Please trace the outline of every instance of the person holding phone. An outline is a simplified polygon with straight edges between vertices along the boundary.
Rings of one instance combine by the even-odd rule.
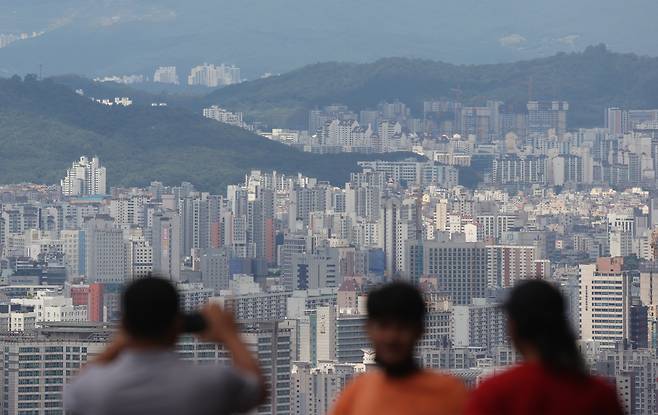
[[[81,371],[80,375],[64,390],[64,408],[69,413],[83,415],[126,414],[225,414],[250,411],[265,399],[265,383],[258,364],[240,338],[233,316],[216,305],[208,304],[197,317],[184,316],[180,310],[178,293],[170,282],[162,278],[150,277],[132,282],[123,293],[121,327],[114,341]],[[229,367],[193,365],[176,357],[175,348],[178,336],[186,331],[196,331],[200,339],[221,344],[231,353],[233,366]]]

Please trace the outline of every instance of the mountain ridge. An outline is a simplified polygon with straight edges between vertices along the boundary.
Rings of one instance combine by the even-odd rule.
[[[0,159],[0,183],[11,183],[28,181],[55,184],[65,173],[66,168],[81,155],[98,155],[108,170],[108,179],[111,186],[143,186],[156,179],[170,185],[186,180],[207,191],[224,192],[226,185],[237,182],[251,169],[274,170],[289,174],[301,173],[340,185],[349,179],[349,172],[359,170],[356,161],[376,158],[393,159],[415,157],[409,153],[370,156],[357,154],[319,155],[304,153],[235,127],[210,120],[181,108],[138,106],[122,107],[101,105],[74,93],[69,88],[50,81],[39,81],[33,76],[25,78],[0,79]]]
[[[611,52],[603,44],[586,48],[583,52],[559,53],[553,56],[511,63],[476,65],[459,65],[422,59],[388,58],[365,64],[330,62],[310,65],[276,76],[222,88],[210,93],[200,101],[200,105],[218,104],[231,110],[244,112],[248,118],[265,122],[274,127],[303,128],[308,110],[324,105],[343,103],[355,110],[374,107],[381,101],[398,99],[415,109],[417,117],[424,99],[453,98],[457,89],[466,104],[483,104],[486,99],[502,100],[518,109],[524,108],[528,98],[539,100],[562,99],[571,103],[570,118],[572,127],[590,127],[603,125],[603,108],[610,106],[658,107],[658,58]]]

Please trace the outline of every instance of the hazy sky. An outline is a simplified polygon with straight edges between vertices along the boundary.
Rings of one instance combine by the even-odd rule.
[[[658,0],[554,0],[550,1],[510,0],[470,0],[452,1],[430,0],[393,1],[389,0],[185,0],[1,0],[0,5],[0,33],[35,31],[45,31],[44,35],[31,40],[18,42],[0,51],[0,74],[27,70],[42,63],[53,73],[72,72],[95,74],[146,72],[161,64],[191,65],[202,61],[236,63],[249,77],[265,72],[285,71],[307,63],[329,60],[365,61],[387,56],[422,57],[458,63],[500,62],[544,56],[560,51],[580,50],[589,44],[606,43],[612,50],[658,55],[658,25],[653,21],[658,13]]]

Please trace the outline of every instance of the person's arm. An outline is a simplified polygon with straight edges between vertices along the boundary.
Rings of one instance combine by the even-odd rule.
[[[266,396],[266,392],[265,381],[258,363],[241,339],[232,313],[226,311],[216,304],[208,304],[201,311],[207,324],[207,329],[199,336],[204,340],[222,344],[231,354],[234,367],[245,373],[249,374],[257,378],[260,386],[261,394],[259,402],[263,402]]]

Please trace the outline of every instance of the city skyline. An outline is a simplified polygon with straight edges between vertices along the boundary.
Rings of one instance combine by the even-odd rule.
[[[339,415],[357,395],[359,412],[375,402],[394,412],[441,412],[431,401],[448,390],[454,407],[501,404],[511,410],[535,399],[548,407],[584,408],[592,397],[629,415],[658,415],[658,91],[657,2],[642,0],[633,6],[609,0],[464,2],[335,2],[194,0],[185,4],[171,0],[67,0],[39,3],[8,0],[0,5],[0,362],[0,412],[7,415],[58,414],[111,397],[117,405],[164,403],[169,408],[208,409],[217,402],[204,396],[214,384],[222,408],[252,407],[251,413],[266,415]]]

